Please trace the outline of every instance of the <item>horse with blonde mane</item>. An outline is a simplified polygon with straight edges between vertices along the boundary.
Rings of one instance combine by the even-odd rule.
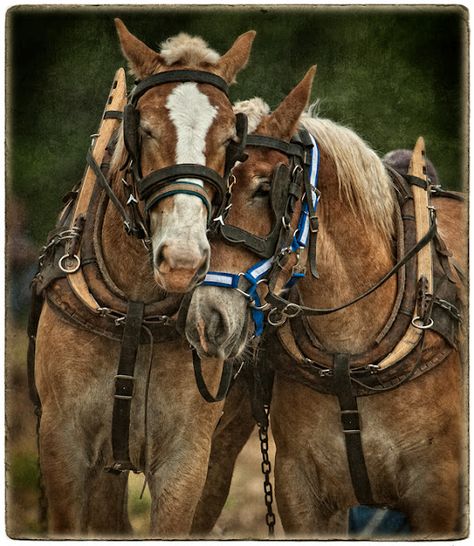
[[[315,217],[317,203],[317,261],[315,237],[296,252],[292,244],[274,248],[272,272],[259,278],[257,291],[228,289],[222,285],[197,287],[189,305],[186,335],[200,355],[213,355],[217,346],[227,356],[245,358],[245,346],[252,348],[252,313],[269,311],[267,318],[274,326],[265,334],[258,351],[258,365],[274,370],[270,420],[276,445],[275,488],[279,514],[287,536],[297,538],[348,538],[348,509],[361,504],[391,508],[407,515],[412,539],[456,538],[464,535],[462,481],[466,474],[464,376],[461,355],[463,340],[458,311],[466,291],[457,272],[466,267],[466,210],[460,196],[429,185],[422,173],[410,178],[411,185],[386,168],[375,152],[354,131],[326,119],[302,114],[309,97],[314,71],[310,71],[272,114],[259,98],[236,106],[248,115],[251,133],[268,139],[247,147],[248,160],[237,167],[232,209],[225,221],[238,236],[213,241],[210,271],[238,278],[264,266],[256,263],[255,238],[264,239],[281,219],[271,217],[279,164],[288,165],[289,140],[300,127],[310,135],[317,189],[306,186],[304,195],[314,193],[308,215]],[[215,435],[205,490],[194,517],[193,532],[204,537],[213,528],[227,496],[235,460],[255,425],[249,393],[241,374],[230,391]],[[428,232],[414,235],[414,184],[432,203],[420,213],[430,219]],[[425,277],[418,275],[423,249],[427,249],[435,281],[435,293],[427,293]],[[290,239],[297,235],[302,204],[295,206],[291,222],[285,221]],[[406,340],[406,332],[415,332],[415,341],[406,342],[400,359],[385,366],[388,358],[400,353],[400,339]],[[287,280],[299,272],[296,287],[288,289]],[[415,311],[428,315],[413,317]],[[195,324],[212,325],[198,329]]]
[[[123,536],[131,531],[127,510],[127,482],[129,471],[143,471],[151,493],[151,535],[158,537],[186,537],[206,476],[211,437],[222,410],[222,404],[210,405],[202,399],[195,384],[190,347],[177,335],[172,318],[179,308],[182,293],[189,291],[206,275],[209,261],[208,224],[225,204],[232,167],[240,157],[239,140],[245,136],[232,109],[226,90],[247,62],[255,32],[250,31],[240,36],[222,57],[200,38],[181,34],[162,43],[160,52],[155,52],[128,31],[122,21],[115,20],[121,48],[137,81],[122,116],[121,109],[104,112],[104,120],[124,118],[101,165],[91,155],[88,160],[95,180],[83,214],[73,216],[78,191],[72,192],[59,226],[42,255],[43,268],[35,280],[38,326],[33,319],[29,337],[36,340],[35,379],[41,416],[39,434],[40,465],[48,504],[50,536],[72,538]],[[218,383],[222,362],[205,358],[203,373],[212,389]],[[118,88],[119,82],[114,82],[109,102]]]

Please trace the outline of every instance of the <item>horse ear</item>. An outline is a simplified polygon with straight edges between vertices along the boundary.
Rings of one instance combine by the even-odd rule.
[[[256,32],[252,30],[245,33],[238,37],[230,49],[221,57],[217,66],[219,74],[229,83],[235,83],[235,77],[238,72],[245,67],[248,61]]]
[[[296,130],[299,119],[308,103],[310,97],[313,81],[316,71],[316,64],[309,69],[304,77],[301,81],[287,96],[279,105],[275,111],[267,118],[267,128],[270,134],[273,136],[287,140],[291,138]]]
[[[118,17],[114,20],[123,53],[129,64],[130,70],[138,79],[142,79],[154,73],[157,67],[162,61],[161,56],[129,32],[124,23]]]

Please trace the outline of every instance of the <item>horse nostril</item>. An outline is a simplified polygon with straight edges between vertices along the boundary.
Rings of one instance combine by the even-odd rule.
[[[203,251],[203,257],[202,262],[200,266],[196,272],[196,280],[197,282],[201,282],[205,277],[207,273],[209,268],[210,254],[209,249],[207,249]]]
[[[207,329],[207,337],[208,341],[215,345],[220,345],[226,342],[229,336],[230,329],[229,324],[227,318],[223,312],[216,308],[214,308],[208,321],[206,331]]]
[[[165,251],[166,245],[161,245],[158,249],[155,255],[154,260],[155,266],[158,270],[165,260]]]

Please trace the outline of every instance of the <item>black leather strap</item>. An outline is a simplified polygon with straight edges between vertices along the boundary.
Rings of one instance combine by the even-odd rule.
[[[210,217],[212,213],[212,206],[207,191],[200,185],[196,183],[175,181],[171,183],[164,183],[159,185],[157,190],[152,193],[146,200],[145,211],[148,213],[152,207],[156,205],[162,199],[178,194],[186,194],[198,197],[204,204],[207,210],[208,222],[210,221]]]
[[[106,470],[115,473],[136,469],[130,461],[129,450],[129,437],[131,402],[133,397],[135,379],[134,374],[145,305],[141,302],[129,301],[123,334],[117,373],[115,380],[115,389],[112,422],[112,447],[114,464]]]
[[[123,117],[123,112],[118,110],[109,110],[104,112],[103,119],[120,119],[120,121]]]
[[[437,226],[435,221],[433,220],[427,233],[405,254],[401,260],[394,265],[392,269],[387,272],[379,281],[366,291],[350,301],[338,306],[330,308],[313,308],[293,303],[271,292],[266,295],[266,302],[271,304],[275,308],[283,312],[289,305],[291,308],[291,315],[286,315],[293,317],[302,314],[310,316],[320,316],[330,314],[348,307],[363,299],[376,290],[386,282],[414,256],[427,244],[433,239],[437,231]]]
[[[225,167],[224,172],[224,176],[227,177],[237,161],[244,162],[247,158],[247,154],[244,152],[247,145],[248,120],[246,115],[242,113],[236,113],[236,141],[231,141],[227,146]]]
[[[420,187],[425,190],[427,190],[429,185],[427,181],[423,179],[413,175],[405,174],[404,176],[407,181],[410,185],[414,185]]]
[[[167,83],[191,82],[208,84],[217,88],[228,96],[229,92],[229,87],[226,81],[222,78],[214,74],[208,72],[196,70],[174,70],[153,75],[137,83],[136,87],[132,91],[130,100],[135,104],[144,93],[155,86]]]
[[[92,169],[98,181],[99,182],[109,198],[113,203],[122,217],[124,223],[128,232],[133,232],[133,228],[130,216],[129,216],[124,207],[114,192],[101,170],[99,166],[93,157],[91,151],[89,150],[86,157],[87,162]]]
[[[207,402],[212,403],[222,401],[226,396],[231,384],[233,372],[233,366],[231,362],[225,361],[223,365],[223,369],[218,389],[215,397],[209,392],[202,373],[201,360],[194,347],[192,351],[194,373],[198,389],[201,395]]]
[[[278,151],[288,156],[296,156],[303,160],[305,157],[305,153],[304,148],[300,145],[271,137],[255,134],[251,134],[247,136],[247,146],[264,147]]]
[[[349,355],[345,354],[336,354],[334,357],[334,376],[333,380],[341,411],[341,421],[345,440],[346,450],[353,489],[359,503],[363,505],[371,505],[375,504],[373,497],[362,446],[359,414],[358,409],[357,398],[352,394],[352,390],[349,365]]]
[[[309,172],[303,172],[305,192],[305,198],[308,209],[309,230],[308,247],[308,260],[311,273],[314,278],[319,278],[317,270],[316,256],[317,236],[319,229],[319,222],[313,202],[313,191],[315,191],[311,185]]]
[[[157,190],[160,185],[169,183],[182,178],[195,178],[211,184],[216,190],[221,200],[227,190],[227,181],[212,169],[203,165],[191,164],[184,163],[162,168],[153,172],[146,176],[140,181],[139,188],[140,199],[145,200],[153,193]]]

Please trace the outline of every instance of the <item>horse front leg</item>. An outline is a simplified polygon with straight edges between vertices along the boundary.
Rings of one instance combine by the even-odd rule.
[[[255,426],[255,421],[252,415],[248,389],[247,385],[243,376],[239,375],[224,404],[224,411],[213,437],[208,471],[204,490],[197,507],[192,526],[192,535],[204,536],[210,533],[220,515],[229,493],[234,468],[237,457],[247,441]]]
[[[86,483],[89,470],[84,453],[73,439],[74,431],[70,422],[65,422],[50,412],[48,407],[44,407],[40,427],[40,440],[39,444],[41,472],[48,504],[48,533],[53,536],[76,538],[84,537],[86,531],[85,526],[85,508],[87,504],[87,490]]]
[[[127,503],[128,497],[128,472],[117,475],[105,472],[102,468],[98,468],[94,476],[89,483],[89,499],[87,519],[88,535],[95,538],[117,538],[130,537],[132,534],[132,528],[129,520]]]
[[[151,513],[151,533],[153,537],[168,538],[185,538],[189,536],[196,507],[202,493],[206,478],[211,447],[212,435],[222,414],[223,402],[209,403],[202,398],[196,386],[192,365],[191,353],[180,343],[167,344],[159,351],[166,356],[167,360],[154,366],[150,382],[149,428],[147,435],[146,474],[152,500]],[[202,361],[203,374],[210,391],[215,393],[221,376],[222,362],[210,359]]]
[[[348,539],[348,507],[357,502],[352,491],[345,455],[343,440],[340,434],[334,433],[339,430],[337,400],[315,392],[300,384],[286,380],[277,374],[275,378],[271,416],[272,428],[276,446],[275,475],[275,495],[282,526],[288,538],[301,539]]]
[[[42,414],[39,433],[40,463],[48,506],[49,533],[55,536],[81,538],[119,535],[130,530],[126,509],[126,477],[106,475],[103,470],[110,439],[110,427],[112,408],[110,401],[111,382],[118,353],[118,344],[85,331],[76,329],[56,316],[46,305],[40,319],[36,356],[36,382],[42,405]]]

